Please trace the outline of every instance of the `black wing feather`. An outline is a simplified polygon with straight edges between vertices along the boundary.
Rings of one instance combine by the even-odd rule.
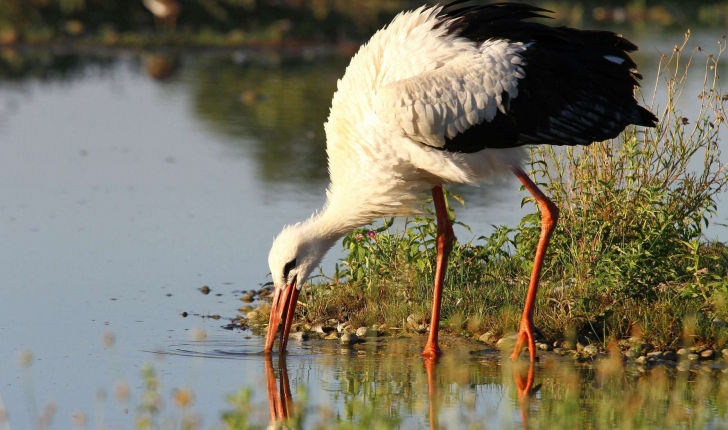
[[[529,144],[584,145],[616,137],[630,124],[654,127],[658,118],[638,104],[634,97],[634,90],[642,77],[636,70],[636,65],[627,53],[637,51],[637,46],[614,32],[581,30],[565,27],[552,27],[527,19],[548,18],[548,10],[520,3],[501,3],[472,6],[461,6],[467,0],[458,0],[445,5],[438,26],[447,26],[448,32],[470,39],[480,44],[487,40],[498,39],[529,44],[523,53],[525,78],[519,80],[518,96],[510,100],[506,114],[499,111],[494,119],[471,127],[453,138],[447,139],[443,150],[469,153],[488,148],[507,148]],[[616,62],[606,58],[621,59]]]

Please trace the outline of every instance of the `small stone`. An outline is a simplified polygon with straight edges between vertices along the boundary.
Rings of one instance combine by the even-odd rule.
[[[248,312],[246,316],[248,320],[254,320],[258,318],[259,314],[257,311],[250,311],[252,312]]]
[[[367,336],[368,328],[369,327],[363,326],[361,327],[359,327],[356,331],[356,335],[359,337],[363,337]]]
[[[290,334],[289,339],[290,340],[296,341],[300,342],[309,340],[309,334],[306,332],[300,331],[302,332],[295,332]]]
[[[676,352],[672,351],[667,351],[663,353],[662,358],[662,359],[674,362],[678,361],[679,356]]]
[[[254,301],[253,295],[249,293],[240,298],[240,300],[244,302],[249,303]]]
[[[406,322],[408,326],[413,327],[411,328],[417,327],[418,323],[418,319],[416,315],[412,314],[411,314],[406,318]]]
[[[598,348],[595,344],[591,344],[586,346],[583,348],[583,353],[589,356],[595,356],[598,352]]]
[[[709,360],[713,359],[715,355],[715,351],[713,350],[708,349],[700,353],[700,358],[704,360]]]
[[[513,348],[514,345],[517,338],[517,334],[514,333],[514,334],[500,338],[496,343],[495,346],[499,349],[503,350],[507,350]]]
[[[536,343],[537,349],[544,351],[549,351],[553,349],[552,346],[547,343],[542,343],[538,342],[540,343]]]
[[[344,345],[352,345],[358,342],[358,337],[356,334],[350,333],[345,333],[341,336],[340,341],[340,343]]]
[[[677,366],[677,361],[667,360],[661,359],[663,360],[657,360],[658,363],[662,365],[667,367],[671,367],[672,368]]]
[[[638,351],[635,349],[631,349],[627,351],[626,350],[625,354],[628,358],[635,359],[639,357],[640,356],[639,351]]]
[[[723,363],[719,361],[715,362],[714,362],[707,365],[710,369],[714,370],[718,370],[721,371],[725,369],[726,367],[727,366]]]
[[[691,353],[687,355],[688,360],[692,361],[696,361],[700,359],[700,355],[699,354]]]
[[[210,290],[209,286],[204,286],[200,288],[199,289],[199,290],[202,294],[207,295],[210,293],[211,289]]]
[[[728,359],[728,348],[721,350],[721,353],[724,359]]]
[[[717,318],[712,321],[712,324],[717,327],[723,328],[727,328],[728,326],[728,322],[718,318]]]
[[[660,359],[663,357],[663,352],[661,351],[653,351],[655,352],[650,352],[645,355],[649,358]]]
[[[186,318],[188,315],[188,313],[187,312],[183,312],[182,311],[181,316]]]
[[[496,337],[494,333],[490,331],[489,331],[479,336],[479,341],[483,342],[487,344],[492,344],[496,341]]]
[[[576,350],[577,348],[577,344],[575,341],[566,339],[568,340],[566,340],[563,341],[561,347],[568,350]]]
[[[420,324],[414,329],[416,333],[422,334],[427,332],[427,326],[424,324]]]
[[[553,352],[558,354],[561,355],[565,355],[569,351],[563,348],[558,347],[553,349]]]
[[[643,365],[647,364],[648,360],[646,356],[640,356],[635,359],[635,363]]]
[[[258,292],[258,294],[262,297],[267,297],[271,295],[272,294],[270,290],[266,289],[263,289]]]
[[[327,340],[337,340],[338,338],[337,332],[335,331],[333,331],[333,332],[324,338]]]
[[[682,356],[687,355],[690,351],[686,348],[681,348],[677,350],[677,354],[678,356]]]

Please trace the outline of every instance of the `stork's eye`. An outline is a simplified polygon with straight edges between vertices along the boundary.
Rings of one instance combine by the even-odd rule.
[[[288,280],[288,276],[290,272],[296,265],[296,260],[294,257],[294,259],[285,264],[283,271],[283,278]]]

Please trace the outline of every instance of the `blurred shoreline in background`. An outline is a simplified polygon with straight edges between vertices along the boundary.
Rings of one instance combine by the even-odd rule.
[[[131,47],[235,47],[274,48],[334,44],[344,51],[351,51],[400,11],[419,7],[424,2],[409,0],[0,0],[0,46],[60,46],[89,47],[108,46]],[[649,32],[662,29],[683,31],[691,27],[728,29],[728,2],[713,0],[693,0],[689,2],[633,0],[627,1],[550,1],[530,0],[532,4],[554,11],[554,25],[566,25],[583,28],[611,29],[616,31]]]

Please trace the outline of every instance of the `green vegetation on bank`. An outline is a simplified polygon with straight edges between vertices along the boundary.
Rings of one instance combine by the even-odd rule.
[[[721,90],[717,72],[726,41],[722,39],[715,55],[703,51],[683,52],[685,44],[663,59],[655,91],[662,85],[667,96],[662,106],[652,105],[661,122],[656,129],[627,129],[619,139],[576,148],[534,147],[530,172],[561,209],[561,216],[547,257],[536,308],[535,321],[549,339],[578,337],[580,342],[604,344],[637,336],[659,348],[677,349],[687,343],[723,346],[728,338],[728,249],[725,244],[708,240],[703,233],[715,212],[717,196],[728,184],[726,165],[719,159],[718,138],[725,121],[728,96]],[[405,328],[407,317],[428,318],[433,282],[436,225],[430,216],[407,219],[403,228],[393,228],[392,220],[353,232],[342,241],[348,255],[326,283],[312,287],[308,295],[301,295],[300,319],[350,321],[352,326],[379,324]],[[499,227],[489,236],[455,244],[448,269],[443,304],[444,325],[450,332],[478,336],[489,331],[496,337],[516,330],[527,288],[540,227],[539,213],[526,215],[516,228]],[[706,73],[701,94],[685,94],[688,68],[693,73]],[[680,97],[701,97],[700,112],[680,112]]]

